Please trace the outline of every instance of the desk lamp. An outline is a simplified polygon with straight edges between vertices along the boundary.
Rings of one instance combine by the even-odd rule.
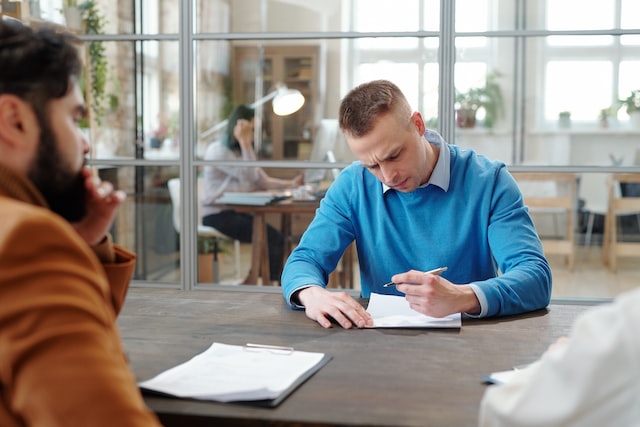
[[[286,116],[292,114],[300,109],[304,105],[305,99],[301,92],[296,89],[291,89],[282,84],[278,84],[273,91],[261,98],[253,102],[250,107],[255,109],[258,106],[272,100],[273,112],[279,116]],[[226,119],[200,134],[200,138],[203,139],[214,133],[227,125],[228,120]]]

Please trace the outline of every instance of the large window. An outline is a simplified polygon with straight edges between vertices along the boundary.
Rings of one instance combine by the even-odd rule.
[[[623,127],[629,126],[629,117],[624,110],[619,109],[618,101],[627,97],[630,92],[639,86],[638,76],[640,55],[640,39],[635,36],[598,35],[572,35],[552,36],[541,39],[542,45],[541,65],[544,69],[544,88],[545,102],[542,106],[543,110],[541,123],[546,124],[557,121],[559,112],[566,111],[571,113],[572,124],[597,127],[603,111],[612,116],[613,124]],[[547,2],[543,11],[546,29],[553,31],[578,30],[583,31],[638,28],[640,24],[640,3],[628,1],[598,2],[576,14],[572,12],[582,5],[578,0],[559,2]],[[568,23],[566,17],[571,15],[575,17]]]
[[[340,98],[357,83],[384,77],[395,81],[432,128],[440,130],[448,141],[505,162],[514,171],[574,173],[581,183],[575,215],[575,246],[582,246],[589,218],[593,219],[589,241],[597,247],[603,231],[603,214],[591,216],[586,206],[604,200],[607,175],[617,171],[639,171],[640,123],[637,129],[623,102],[640,84],[640,7],[636,0],[614,0],[585,5],[579,0],[548,1],[502,0],[262,0],[127,0],[118,2],[94,0],[92,12],[103,23],[96,32],[75,23],[72,28],[87,42],[83,54],[87,64],[102,64],[86,73],[85,92],[90,106],[99,100],[102,106],[86,125],[93,147],[91,162],[105,179],[112,180],[130,195],[114,226],[114,239],[139,253],[135,284],[178,287],[188,289],[242,282],[249,269],[252,247],[243,242],[238,253],[234,240],[223,240],[214,245],[198,231],[200,204],[197,183],[205,167],[215,164],[203,156],[210,144],[220,138],[225,119],[236,105],[258,102],[282,84],[300,90],[307,99],[303,109],[287,117],[275,116],[268,101],[258,107],[260,148],[254,166],[260,166],[274,176],[287,179],[306,170],[308,176],[319,174],[328,186],[334,171],[354,159],[341,138],[333,133]],[[67,24],[62,0],[40,0],[39,18]],[[566,214],[533,216],[541,233],[552,236],[564,233],[557,222],[567,220]],[[181,178],[181,206],[177,215],[167,183],[172,178]],[[302,234],[312,215],[294,215],[290,243]],[[631,218],[625,218],[624,231],[636,238],[640,231]],[[281,218],[275,214],[266,220],[279,227]],[[566,272],[559,262],[558,275]]]

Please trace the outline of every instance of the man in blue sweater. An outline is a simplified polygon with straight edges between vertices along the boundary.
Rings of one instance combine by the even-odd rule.
[[[282,287],[285,299],[292,308],[305,309],[307,316],[324,327],[332,327],[332,320],[345,328],[371,326],[373,320],[359,303],[345,292],[332,292],[326,289],[328,276],[335,268],[345,249],[355,240],[359,259],[362,296],[366,298],[372,293],[404,295],[414,310],[433,317],[440,317],[459,312],[479,317],[508,315],[544,308],[549,303],[551,291],[551,271],[519,188],[503,163],[492,161],[473,152],[449,145],[435,132],[427,130],[420,112],[412,112],[407,100],[397,86],[386,80],[377,80],[355,87],[340,103],[339,123],[351,150],[359,160],[343,170],[327,192],[312,222],[286,263],[282,277]],[[441,276],[422,272],[442,266],[449,267]],[[389,281],[396,282],[397,286],[383,287]]]

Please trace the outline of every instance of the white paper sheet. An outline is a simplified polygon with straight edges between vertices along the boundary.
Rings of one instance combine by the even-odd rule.
[[[403,296],[376,294],[378,293],[371,293],[369,303],[367,310],[371,315],[374,321],[374,328],[461,328],[461,314],[457,313],[441,318],[437,318],[424,315],[415,311],[410,308],[409,304]]]
[[[296,351],[284,351],[214,343],[205,351],[195,356],[188,361],[165,371],[153,378],[139,383],[141,388],[180,397],[224,402],[274,399],[284,392],[308,371],[316,366],[323,358],[325,354]]]

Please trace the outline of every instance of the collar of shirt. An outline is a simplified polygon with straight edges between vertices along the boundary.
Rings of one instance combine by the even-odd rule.
[[[429,179],[426,183],[420,186],[419,188],[424,188],[431,184],[439,187],[446,191],[448,191],[450,180],[450,150],[446,149],[447,145],[441,135],[435,131],[427,129],[425,133],[425,137],[428,142],[441,148],[438,159]],[[391,188],[382,183],[382,190],[384,194]]]

